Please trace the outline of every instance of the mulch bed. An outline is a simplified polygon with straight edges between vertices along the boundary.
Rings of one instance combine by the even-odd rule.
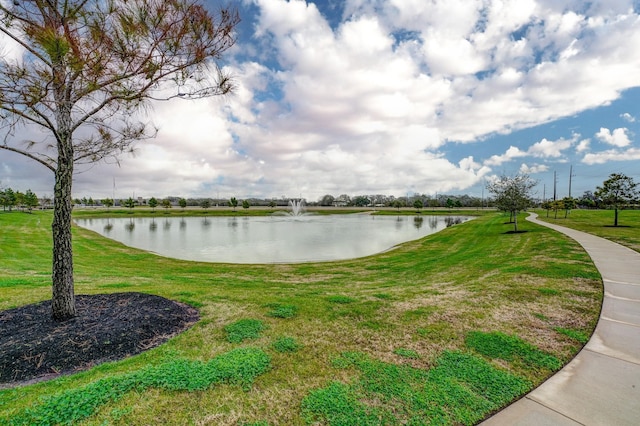
[[[189,306],[154,295],[139,293],[116,293],[108,294],[76,296],[77,317],[63,322],[54,321],[51,317],[51,300],[0,312],[0,389],[31,383],[87,369],[106,361],[114,361],[139,353],[157,346],[193,325],[200,318],[197,310]]]

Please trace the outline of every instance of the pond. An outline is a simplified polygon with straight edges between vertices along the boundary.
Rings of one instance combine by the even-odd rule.
[[[182,217],[83,219],[75,220],[78,225],[129,246],[148,251],[167,257],[196,261],[251,264],[258,263],[291,263],[338,260],[362,257],[385,251],[403,242],[418,239],[441,230],[451,225],[469,220],[469,217],[421,216],[380,216],[364,214],[343,215],[265,216],[235,217]]]

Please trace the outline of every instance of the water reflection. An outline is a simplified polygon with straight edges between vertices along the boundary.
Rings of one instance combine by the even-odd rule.
[[[125,230],[131,233],[135,228],[135,224],[133,221],[133,219],[130,219],[129,223],[125,224]]]
[[[460,217],[445,217],[445,221],[446,227],[449,227],[458,224],[462,223],[462,221]]]
[[[76,220],[79,225],[97,232],[130,246],[154,252],[164,256],[201,261],[238,263],[269,263],[335,260],[361,257],[384,251],[403,242],[417,239],[469,219],[462,217],[447,217],[346,215],[318,216],[301,216],[225,217],[186,217],[162,219],[162,226],[153,218],[131,218]]]
[[[401,229],[403,224],[403,222],[405,218],[401,216],[397,216],[395,226],[397,230]]]
[[[420,229],[423,225],[424,220],[423,217],[419,216],[415,216],[413,220],[413,224],[416,229]]]

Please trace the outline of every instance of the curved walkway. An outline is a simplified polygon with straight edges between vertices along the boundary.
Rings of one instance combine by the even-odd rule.
[[[640,425],[640,253],[602,238],[576,230],[539,221],[536,214],[531,214],[527,219],[537,224],[551,228],[572,238],[584,247],[602,276],[604,284],[604,299],[599,321],[593,335],[587,344],[569,364],[529,394],[482,423],[483,426],[506,425],[534,426],[549,425],[601,425],[605,426]]]

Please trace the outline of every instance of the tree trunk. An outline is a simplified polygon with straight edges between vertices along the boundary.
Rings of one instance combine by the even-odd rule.
[[[73,259],[71,225],[73,168],[74,168],[74,150],[71,131],[72,125],[71,107],[65,82],[66,75],[64,66],[59,64],[54,67],[54,95],[56,102],[56,121],[57,127],[56,136],[58,157],[55,173],[54,200],[54,215],[52,224],[53,244],[52,275],[52,317],[59,321],[67,320],[76,316],[73,271]]]
[[[618,225],[618,208],[615,208],[614,219],[614,226],[617,227]]]
[[[513,211],[514,225],[514,232],[516,232],[518,231],[517,222],[517,211],[515,211],[514,213]]]
[[[53,242],[52,287],[52,315],[54,319],[61,321],[76,316],[74,289],[72,241],[71,228],[72,195],[73,161],[73,156],[65,158],[59,157],[58,164],[55,176],[54,201],[54,214],[52,226]]]

